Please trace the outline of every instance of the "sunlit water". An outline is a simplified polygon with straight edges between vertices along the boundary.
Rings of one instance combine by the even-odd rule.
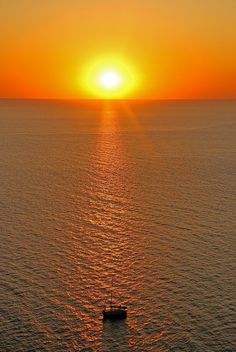
[[[100,103],[0,101],[0,260],[1,279],[0,294],[0,352],[61,351],[101,352],[132,351],[144,352],[185,351],[229,352],[236,350],[234,334],[235,308],[234,263],[235,201],[235,132],[236,102],[224,102]],[[114,280],[113,292],[115,301],[128,305],[127,321],[103,322],[101,312],[111,287],[112,276]]]

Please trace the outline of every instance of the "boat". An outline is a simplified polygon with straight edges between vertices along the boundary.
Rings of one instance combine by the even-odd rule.
[[[127,308],[126,306],[118,305],[114,305],[110,304],[109,308],[105,307],[102,312],[103,314],[103,319],[110,319],[115,320],[122,319],[126,319],[127,315]]]
[[[113,302],[112,291],[111,289],[110,303],[108,307],[105,306],[103,310],[102,309],[103,319],[109,319],[113,320],[126,319],[127,315],[127,307],[122,305],[114,305]]]

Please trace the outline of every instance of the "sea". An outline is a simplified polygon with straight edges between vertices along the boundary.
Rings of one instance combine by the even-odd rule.
[[[236,101],[99,101],[11,100],[0,100],[0,352],[130,352],[231,352],[236,351],[235,219],[236,149]],[[102,309],[109,301],[111,291],[114,303],[128,306],[127,320],[111,321],[102,319]]]

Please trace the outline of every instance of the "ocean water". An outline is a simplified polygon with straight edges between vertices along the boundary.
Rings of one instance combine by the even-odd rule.
[[[236,351],[235,328],[235,199],[236,101],[174,102],[97,102],[21,101],[1,100],[0,105],[0,266],[1,275],[0,296],[0,352],[62,351],[105,352],[150,352],[184,351],[229,352]],[[110,291],[112,280],[114,301],[128,306],[128,317],[126,321],[103,322],[101,311]]]

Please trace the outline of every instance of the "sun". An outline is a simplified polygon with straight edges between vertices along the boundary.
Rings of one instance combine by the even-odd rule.
[[[84,91],[87,92],[88,96],[91,96],[103,99],[119,99],[128,98],[134,91],[137,87],[138,83],[137,74],[135,68],[129,63],[127,59],[119,57],[110,56],[104,57],[99,58],[95,59],[85,67],[83,72],[81,74],[81,84]]]
[[[122,76],[120,73],[114,70],[106,70],[100,74],[98,78],[98,80],[102,88],[104,88],[108,90],[113,90],[119,88],[122,84],[123,81]]]

